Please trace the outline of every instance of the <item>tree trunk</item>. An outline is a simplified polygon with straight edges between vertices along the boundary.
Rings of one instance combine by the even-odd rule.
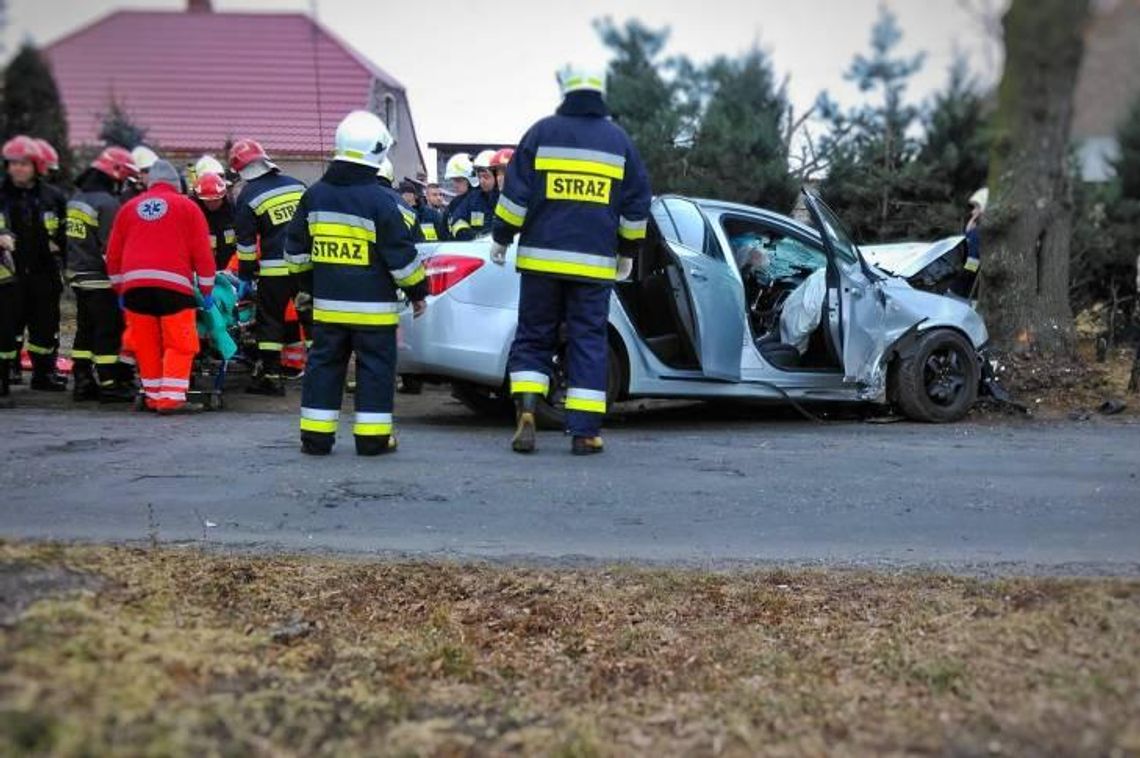
[[[1089,0],[1014,0],[1003,19],[1006,60],[999,92],[996,138],[991,151],[989,182],[992,203],[987,215],[980,294],[982,308],[995,347],[1016,351],[1071,352],[1073,345],[1072,313],[1068,297],[1070,244],[1073,208],[1068,161],[1069,140],[1075,86],[1084,46],[1084,33],[1089,14]]]

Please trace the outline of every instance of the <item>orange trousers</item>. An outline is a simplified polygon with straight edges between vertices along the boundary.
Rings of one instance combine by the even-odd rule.
[[[185,403],[193,361],[199,349],[195,309],[187,309],[168,316],[152,316],[130,311],[126,312],[127,329],[130,336],[130,346],[134,352],[147,406],[153,409],[170,409]]]

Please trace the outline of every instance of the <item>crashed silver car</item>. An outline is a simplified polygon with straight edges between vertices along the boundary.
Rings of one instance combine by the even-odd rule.
[[[855,245],[834,213],[814,194],[804,191],[811,226],[778,213],[721,201],[662,195],[653,201],[648,237],[629,279],[616,285],[609,315],[609,399],[661,398],[888,403],[913,420],[948,423],[966,416],[977,396],[987,333],[983,320],[965,299],[923,285],[931,265],[889,273],[885,254],[878,265]],[[399,334],[399,372],[408,379],[452,383],[455,395],[476,410],[500,411],[506,403],[507,359],[516,323],[519,286],[511,248],[505,268],[489,262],[489,239],[463,243],[447,242],[423,246],[430,286],[429,310],[418,320],[404,313]],[[556,376],[542,412],[548,424],[558,423],[565,377]],[[932,262],[953,268],[952,257],[965,256],[963,243],[952,238],[935,245]]]

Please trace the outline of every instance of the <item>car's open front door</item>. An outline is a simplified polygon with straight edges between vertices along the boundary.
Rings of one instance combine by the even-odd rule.
[[[731,381],[739,381],[745,325],[745,309],[742,289],[720,249],[705,217],[694,204],[682,198],[668,197],[658,201],[664,205],[654,210],[661,227],[672,226],[669,230],[662,229],[664,239],[679,269],[681,281],[691,307],[692,323],[680,325],[687,330],[699,360],[702,374],[710,378]]]
[[[884,322],[886,312],[884,294],[880,285],[880,276],[863,261],[857,248],[834,213],[815,194],[804,191],[805,202],[814,223],[821,235],[828,258],[826,310],[823,317],[837,357],[842,365],[845,381],[872,385],[877,383],[879,366],[883,352]]]

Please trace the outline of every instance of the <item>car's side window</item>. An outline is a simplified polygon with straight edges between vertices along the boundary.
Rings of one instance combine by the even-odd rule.
[[[738,267],[743,271],[747,269],[757,270],[765,281],[801,280],[814,271],[826,266],[827,258],[821,244],[790,231],[754,218],[727,215],[721,218],[722,227],[729,242]]]
[[[679,198],[666,198],[661,203],[676,233],[677,239],[670,240],[714,258],[720,258],[719,248],[715,238],[704,217],[693,203]],[[665,238],[670,239],[667,233]]]

